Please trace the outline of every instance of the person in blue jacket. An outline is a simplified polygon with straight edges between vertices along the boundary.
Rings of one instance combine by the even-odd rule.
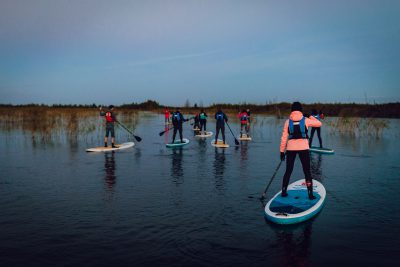
[[[215,144],[217,144],[217,143],[219,132],[220,131],[221,131],[224,145],[225,143],[225,122],[229,121],[226,115],[222,110],[221,108],[218,108],[218,110],[215,115],[216,123],[216,127]]]
[[[173,127],[174,127],[172,143],[174,143],[177,131],[179,131],[180,139],[181,143],[183,143],[182,126],[183,122],[188,121],[188,119],[185,119],[181,113],[179,108],[176,108],[176,111],[172,113],[172,119]]]

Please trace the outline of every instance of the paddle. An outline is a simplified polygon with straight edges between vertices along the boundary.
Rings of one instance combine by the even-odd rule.
[[[283,161],[280,161],[280,162],[277,167],[272,177],[271,177],[270,181],[267,186],[262,195],[260,198],[260,200],[263,200],[265,197],[266,193],[270,186],[280,167]]]
[[[161,136],[166,132],[171,131],[169,130],[174,129],[174,127],[170,128],[168,128],[168,129],[163,131],[159,133],[159,136]],[[188,121],[192,119],[194,119],[194,117],[191,118],[185,121],[184,122]]]
[[[239,142],[236,138],[228,123],[226,120],[226,123],[228,127],[234,138],[236,146],[237,145],[239,145]]]
[[[125,126],[120,122],[118,121],[116,121],[119,125],[127,131],[134,136],[135,139],[139,142],[141,142],[142,138],[133,134],[133,132],[132,132]]]

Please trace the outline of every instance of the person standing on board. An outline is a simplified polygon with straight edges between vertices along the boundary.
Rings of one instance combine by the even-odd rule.
[[[296,155],[299,154],[300,159],[305,177],[308,194],[309,199],[315,199],[313,193],[312,180],[310,168],[310,164],[309,145],[307,132],[309,127],[321,127],[322,123],[316,118],[311,116],[308,118],[304,117],[302,111],[302,106],[300,102],[294,102],[291,107],[291,113],[288,120],[284,124],[281,140],[280,149],[280,157],[281,161],[285,161],[285,149],[287,158],[286,165],[286,171],[283,178],[281,197],[287,197],[287,188],[294,165]]]
[[[117,120],[116,118],[116,114],[114,110],[114,106],[112,105],[110,105],[107,111],[103,111],[102,107],[100,107],[100,116],[104,116],[106,120],[106,132],[104,140],[104,147],[107,147],[108,145],[108,137],[111,133],[111,140],[112,148],[115,148],[115,136],[114,125]]]
[[[249,133],[248,135],[249,129],[249,116],[246,110],[243,109],[238,115],[238,119],[239,118],[241,123],[240,134],[240,138],[242,138],[243,132],[243,127],[245,130],[247,138],[248,136],[249,138]]]
[[[200,119],[199,115],[201,114],[197,113],[196,113],[194,117],[194,123],[193,127],[196,132],[197,135],[200,131]]]
[[[218,108],[218,110],[216,114],[215,113],[216,125],[216,129],[215,144],[217,144],[218,137],[219,133],[219,131],[221,131],[224,145],[225,143],[225,122],[229,121],[225,113],[222,112],[221,108]]]
[[[184,121],[188,121],[188,119],[185,119],[181,113],[179,108],[176,108],[176,111],[172,113],[172,122],[174,127],[172,143],[174,144],[177,131],[179,131],[180,139],[181,143],[183,143],[182,129],[182,125]]]
[[[317,131],[317,135],[319,140],[320,148],[322,148],[321,128],[322,127],[316,127],[318,128],[312,127],[311,129],[311,133],[309,141],[309,145],[310,147],[312,146],[312,142],[315,131]],[[321,119],[324,119],[324,115],[321,110],[318,114],[316,109],[312,109],[311,116],[321,121]]]
[[[201,109],[201,111],[199,115],[200,123],[200,131],[204,132],[203,133],[204,134],[206,134],[206,129],[207,117],[208,117],[204,110],[205,109]],[[203,130],[204,128],[204,131]]]
[[[169,110],[168,107],[165,107],[164,112],[165,120],[165,122],[167,125],[170,121],[170,115],[171,115]]]

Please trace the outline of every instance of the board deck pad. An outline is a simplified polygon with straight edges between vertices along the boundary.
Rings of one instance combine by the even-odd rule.
[[[313,180],[313,194],[316,198],[312,200],[308,199],[308,194],[304,179],[295,182],[289,185],[287,190],[288,196],[284,197],[281,196],[281,191],[279,192],[266,204],[264,214],[267,219],[278,224],[293,224],[305,221],[316,215],[322,208],[325,201],[326,194],[326,190],[320,182]]]
[[[310,152],[312,152],[324,154],[334,154],[334,150],[332,149],[326,148],[322,148],[313,146],[309,148]]]
[[[195,137],[200,138],[204,138],[211,137],[213,134],[213,132],[207,132],[204,134],[199,134],[195,135]]]
[[[115,148],[111,148],[113,147],[111,146],[106,147],[102,146],[91,148],[86,149],[87,152],[102,152],[113,151],[125,149],[129,148],[134,146],[134,142],[125,142],[127,143],[117,144],[116,143]]]
[[[217,144],[215,144],[215,140],[213,140],[211,141],[211,145],[218,148],[228,148],[229,146],[229,144],[225,143],[224,145],[223,140],[218,139],[217,142]]]
[[[181,147],[188,144],[189,142],[189,140],[185,138],[183,138],[183,143],[181,143],[181,141],[179,139],[174,141],[174,143],[170,143],[166,144],[166,147]]]

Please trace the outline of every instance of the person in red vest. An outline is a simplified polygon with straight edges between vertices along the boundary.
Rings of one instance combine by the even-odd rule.
[[[100,107],[100,116],[101,116],[105,117],[106,121],[106,132],[104,142],[104,147],[107,147],[108,145],[108,137],[111,133],[111,140],[112,148],[115,148],[115,136],[114,125],[117,120],[116,118],[116,114],[114,110],[114,106],[112,105],[110,105],[107,111],[103,111],[102,107]]]
[[[170,122],[170,117],[171,115],[169,110],[168,107],[165,107],[164,111],[165,121],[166,124]]]
[[[247,111],[243,109],[242,112],[237,115],[237,116],[240,120],[241,124],[240,137],[242,137],[243,133],[243,127],[246,133],[246,136],[249,137],[249,117],[250,117],[247,112]]]

